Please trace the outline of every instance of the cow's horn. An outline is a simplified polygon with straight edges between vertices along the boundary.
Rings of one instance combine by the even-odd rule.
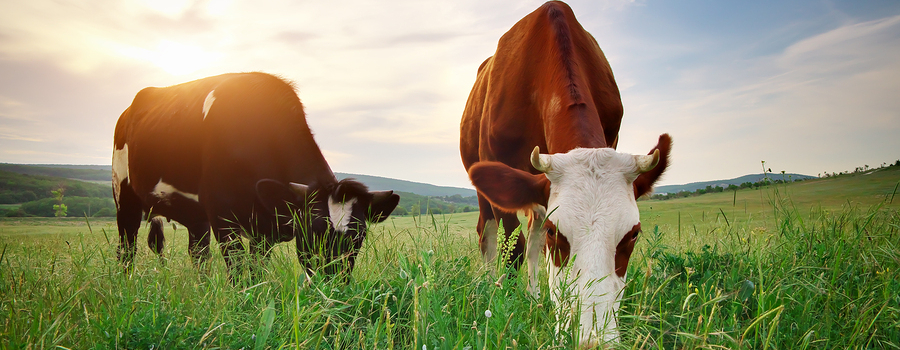
[[[531,154],[531,162],[534,168],[541,172],[545,173],[551,170],[551,166],[549,160],[549,156],[545,155],[541,155],[540,152],[539,146],[536,146]]]
[[[291,182],[289,184],[290,191],[291,190],[298,198],[305,199],[309,193],[309,187],[308,185]]]
[[[652,154],[648,155],[634,155],[638,173],[644,173],[649,171],[653,169],[658,164],[659,160],[659,151],[657,148]]]

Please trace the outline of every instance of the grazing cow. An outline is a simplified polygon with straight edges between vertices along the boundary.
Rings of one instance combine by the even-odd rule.
[[[296,238],[298,258],[303,266],[312,270],[340,258],[347,258],[346,272],[351,270],[366,233],[366,220],[382,222],[398,204],[399,196],[391,191],[370,191],[361,183],[351,180],[337,180],[314,140],[306,121],[303,107],[292,86],[279,78],[264,73],[237,73],[215,76],[165,88],[146,88],[140,91],[119,119],[115,129],[113,159],[113,188],[120,241],[117,258],[128,267],[136,252],[135,241],[143,212],[164,216],[185,226],[189,233],[189,252],[198,264],[209,257],[210,229],[220,246],[231,277],[235,278],[236,254],[243,251],[240,236],[248,238],[251,252],[265,258],[274,244]],[[148,241],[155,252],[162,252],[161,221],[156,221]],[[333,274],[343,269],[340,263],[324,266],[326,273]]]
[[[598,336],[605,341],[615,341],[618,336],[615,317],[627,264],[641,226],[636,198],[649,192],[667,166],[671,140],[667,134],[661,135],[655,148],[647,155],[630,155],[615,151],[623,109],[618,89],[607,60],[593,37],[580,26],[570,8],[564,2],[550,1],[523,18],[501,37],[495,55],[482,62],[462,117],[460,149],[463,163],[478,194],[480,214],[477,226],[482,253],[489,263],[496,257],[498,222],[502,223],[507,234],[520,225],[515,212],[524,211],[529,220],[528,239],[520,232],[513,253],[513,265],[518,266],[524,254],[528,262],[529,290],[536,295],[540,253],[546,247],[554,301],[560,306],[560,283],[571,284],[573,293],[582,301],[580,310],[571,310],[579,318],[583,333],[579,340],[584,345],[596,344]]]

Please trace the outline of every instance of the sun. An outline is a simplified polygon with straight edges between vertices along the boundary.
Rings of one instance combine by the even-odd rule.
[[[148,53],[147,57],[150,62],[167,72],[175,76],[186,75],[197,71],[213,62],[217,56],[205,51],[201,48],[197,46],[183,44],[171,41],[165,40],[160,42],[156,49]]]

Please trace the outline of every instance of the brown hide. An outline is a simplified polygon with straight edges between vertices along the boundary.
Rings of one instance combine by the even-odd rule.
[[[543,153],[564,153],[577,147],[607,147],[617,136],[623,111],[619,92],[608,62],[593,37],[583,29],[568,6],[561,2],[548,2],[518,22],[500,39],[496,53],[482,64],[461,121],[461,156],[467,170],[477,161],[499,161],[513,168],[537,174],[530,164],[528,155],[538,145]]]
[[[597,42],[578,22],[570,6],[557,0],[546,3],[516,23],[499,41],[496,52],[482,63],[478,70],[476,81],[470,93],[461,121],[460,150],[462,161],[479,193],[480,213],[478,231],[480,236],[487,219],[503,220],[505,225],[518,222],[514,214],[505,213],[531,209],[533,204],[546,205],[549,194],[549,180],[532,166],[528,157],[536,145],[542,153],[564,153],[576,148],[616,147],[623,110],[619,91],[609,64]],[[636,197],[648,193],[667,166],[671,140],[668,135],[662,135],[656,147],[660,150],[660,162],[655,169],[638,177],[634,184]],[[548,230],[547,244],[555,264],[563,264],[568,258],[569,244],[564,235],[553,229]],[[617,272],[623,271],[633,248],[635,235],[629,233],[620,243],[616,254]]]

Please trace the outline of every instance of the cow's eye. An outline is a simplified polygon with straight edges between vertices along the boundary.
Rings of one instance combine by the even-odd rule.
[[[629,231],[627,235],[631,237],[631,239],[635,239],[642,230],[641,229],[641,225],[642,224],[638,223],[637,224],[633,226],[633,228]]]

